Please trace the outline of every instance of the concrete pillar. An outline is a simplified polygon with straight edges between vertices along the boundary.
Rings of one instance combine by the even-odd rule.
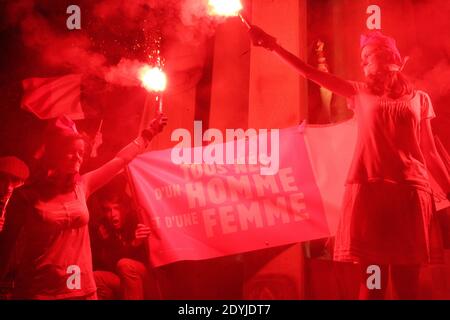
[[[246,128],[248,121],[249,95],[250,41],[247,28],[238,18],[230,18],[218,27],[215,37],[211,93],[211,101],[209,123],[209,127],[221,130],[237,128]]]
[[[296,125],[306,118],[307,108],[307,82],[293,69],[272,53],[260,48],[252,48],[251,53],[250,76],[249,111],[249,127],[258,128],[281,128]],[[252,22],[277,38],[280,44],[293,53],[304,59],[306,58],[306,0],[281,0],[277,1],[262,0],[253,2],[252,13]]]

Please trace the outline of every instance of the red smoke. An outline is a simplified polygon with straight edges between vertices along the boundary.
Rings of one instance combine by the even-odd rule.
[[[208,17],[208,0],[99,0],[94,4],[79,0],[82,11],[82,17],[86,17],[86,9],[97,24],[95,28],[107,30],[103,35],[111,40],[121,37],[127,38],[127,34],[138,31],[144,33],[141,43],[135,43],[137,50],[144,51],[155,45],[152,40],[156,31],[160,32],[167,48],[179,42],[191,45],[200,44],[207,37],[212,36],[221,17]],[[112,64],[108,63],[107,52],[96,49],[96,45],[85,31],[68,32],[63,25],[55,26],[35,8],[39,4],[52,8],[52,1],[36,0],[14,0],[8,4],[8,23],[20,26],[24,45],[36,51],[36,56],[45,66],[64,68],[67,72],[91,74],[103,77],[109,82],[126,86],[133,86],[132,76],[137,65],[150,62],[146,61],[138,62],[135,57],[128,57],[119,45],[110,49],[118,51],[119,55]],[[418,87],[428,91],[433,98],[437,99],[448,94],[450,90],[450,62],[450,43],[448,39],[448,30],[450,30],[450,2],[446,0],[428,0],[415,4],[416,25],[421,27],[416,32],[418,47],[413,50],[411,62],[407,65],[406,72],[412,75]],[[82,20],[82,29],[89,22]],[[65,18],[64,12],[60,15]]]
[[[414,50],[412,54],[411,68],[406,70],[411,72],[416,80],[417,87],[421,88],[429,93],[433,99],[437,100],[450,94],[450,42],[448,41],[450,26],[450,1],[446,0],[428,0],[417,4],[415,9],[416,15],[416,24],[418,27],[416,36],[418,45]]]
[[[141,68],[145,66],[145,64],[139,61],[135,60],[131,60],[123,58],[117,65],[109,68],[105,74],[105,80],[110,83],[121,86],[136,86],[140,85],[140,81],[138,77],[138,73]]]
[[[52,26],[49,21],[36,11],[34,5],[36,1],[30,0],[17,0],[9,6],[9,18],[11,23],[20,25],[22,34],[22,38],[24,45],[36,51],[36,57],[42,60],[42,63],[51,67],[64,68],[74,73],[82,73],[101,74],[106,60],[102,54],[92,51],[90,39],[84,34],[76,32],[64,32]]]
[[[18,0],[8,4],[8,16],[10,24],[20,26],[24,45],[33,50],[43,66],[60,69],[64,69],[68,73],[82,73],[104,78],[111,83],[124,86],[133,86],[140,83],[134,77],[137,68],[152,61],[147,59],[151,52],[155,52],[157,33],[164,39],[169,39],[165,45],[170,46],[177,42],[184,42],[192,45],[199,44],[207,37],[213,35],[218,22],[207,15],[207,0],[152,0],[104,0],[98,1],[94,4],[80,1],[82,20],[82,30],[76,31],[68,31],[65,27],[65,23],[56,25],[38,10],[39,5],[52,9],[52,1],[38,0]],[[141,33],[141,39],[127,46],[133,49],[125,48],[122,43],[114,43],[115,39],[132,39],[130,35]],[[107,46],[100,51],[93,37],[100,36],[106,38]],[[125,54],[130,51],[134,53],[140,51],[140,59],[147,60],[140,62],[136,60],[136,56],[132,57]],[[115,57],[114,61],[119,61],[117,65],[108,58],[109,53]],[[64,19],[69,16],[65,12],[57,13]],[[86,27],[91,28],[91,37],[86,31]],[[63,10],[60,4],[57,10]]]

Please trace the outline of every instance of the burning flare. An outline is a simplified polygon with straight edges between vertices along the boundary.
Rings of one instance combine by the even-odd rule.
[[[209,0],[210,15],[227,16],[225,17],[234,16],[238,16],[247,28],[251,30],[251,26],[247,19],[239,12],[244,8],[239,0]]]
[[[139,71],[139,78],[143,86],[146,90],[151,91],[160,92],[165,90],[167,85],[167,77],[165,73],[161,69],[157,67],[143,66]]]
[[[238,16],[243,7],[240,1],[241,0],[209,0],[210,13],[214,15],[227,16]]]

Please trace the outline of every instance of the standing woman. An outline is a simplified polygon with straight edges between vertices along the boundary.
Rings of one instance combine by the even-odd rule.
[[[41,159],[43,171],[31,184],[25,187],[11,202],[5,222],[5,234],[0,253],[0,279],[5,274],[13,259],[12,269],[14,280],[14,289],[13,296],[17,299],[97,299],[93,274],[90,241],[88,230],[89,213],[86,202],[90,195],[109,181],[129,163],[132,159],[145,150],[151,139],[163,129],[168,119],[161,114],[152,121],[150,128],[144,131],[141,136],[125,147],[110,161],[96,170],[80,175],[79,171],[82,164],[86,146],[82,136],[76,131],[75,124],[65,117],[57,120],[55,126],[46,137],[43,155]]]
[[[307,64],[277,44],[277,40],[256,26],[250,30],[251,42],[274,52],[300,72],[303,76],[348,99],[350,109],[354,111],[358,127],[358,140],[352,164],[347,180],[342,215],[336,238],[334,257],[337,261],[355,262],[361,265],[360,299],[384,299],[390,269],[392,283],[399,299],[413,299],[417,296],[420,265],[439,259],[442,247],[435,221],[433,199],[427,168],[445,192],[450,191],[449,175],[436,149],[430,122],[435,115],[429,96],[424,92],[413,89],[402,73],[404,63],[393,39],[377,31],[361,37],[361,60],[366,82],[351,82],[321,71]],[[381,289],[371,291],[367,287],[367,267],[377,265],[381,270]]]

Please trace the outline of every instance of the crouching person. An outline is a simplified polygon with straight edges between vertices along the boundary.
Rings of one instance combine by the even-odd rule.
[[[145,225],[137,223],[137,216],[128,195],[117,194],[104,194],[99,197],[99,206],[101,211],[101,219],[92,226],[94,277],[96,282],[98,298],[105,300],[117,299],[132,300],[139,300],[157,298],[155,280],[147,267],[147,256],[145,243],[150,234],[150,228]]]

